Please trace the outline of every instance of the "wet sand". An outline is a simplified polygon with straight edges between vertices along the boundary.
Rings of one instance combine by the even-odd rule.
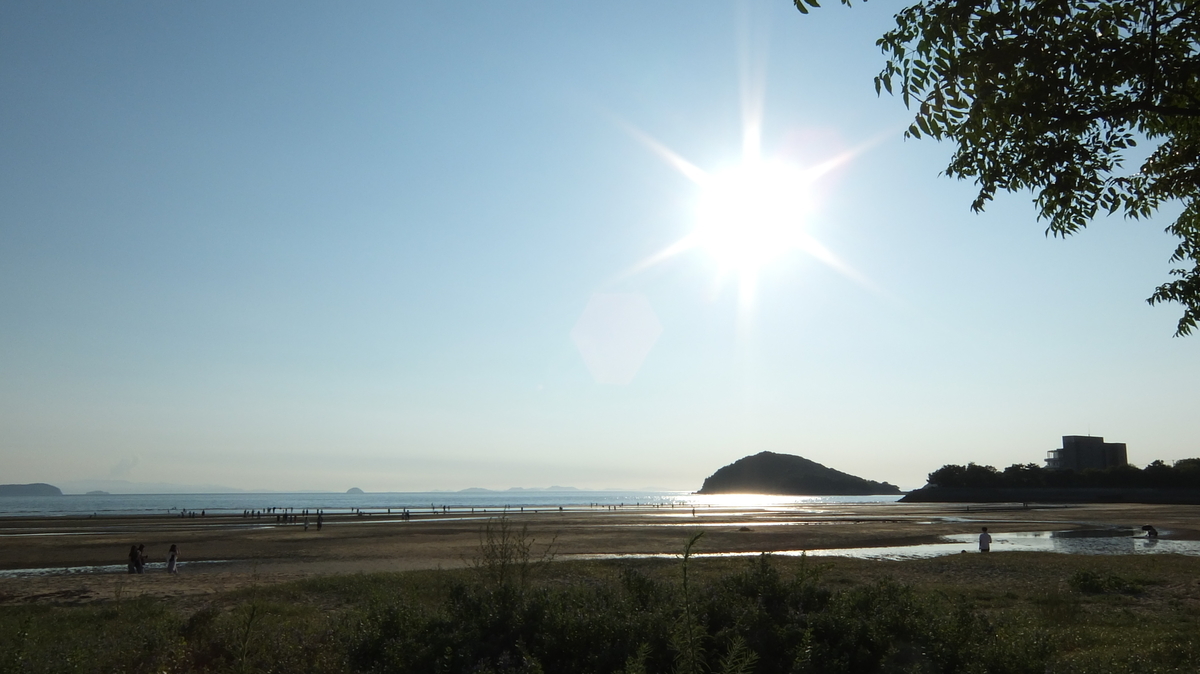
[[[83,602],[147,594],[178,597],[204,595],[247,586],[332,574],[464,567],[476,556],[488,514],[426,512],[404,521],[395,515],[328,514],[322,531],[301,524],[275,525],[273,516],[255,520],[239,517],[0,518],[0,571],[124,565],[130,545],[144,542],[151,562],[163,562],[169,545],[178,544],[184,565],[175,577],[155,568],[135,577],[123,572],[0,576],[0,602]],[[897,503],[769,508],[698,508],[694,517],[690,508],[631,507],[507,512],[508,520],[517,528],[526,527],[538,556],[549,546],[557,561],[613,554],[677,554],[691,535],[704,530],[699,552],[769,552],[923,544],[937,541],[939,536],[974,532],[987,525],[992,532],[1047,531],[1113,526],[1136,527],[1152,523],[1168,538],[1200,541],[1200,506],[1117,504],[1024,507],[1020,504],[901,504]]]

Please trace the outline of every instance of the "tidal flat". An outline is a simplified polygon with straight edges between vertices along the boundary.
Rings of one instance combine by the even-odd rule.
[[[1197,540],[1196,509],[1127,505],[1038,508],[887,504],[803,512],[738,508],[702,513],[654,510],[512,513],[505,517],[389,521],[386,517],[333,516],[320,532],[294,525],[256,528],[234,522],[161,520],[5,523],[0,561],[7,571],[120,563],[131,541],[143,540],[150,551],[176,542],[190,564],[179,572],[14,574],[0,579],[0,671],[311,672],[1059,672],[1198,671],[1200,665],[1200,557],[1176,554],[1087,555],[1016,551],[974,552],[901,560],[780,555],[777,551],[922,545],[987,527],[993,532],[1079,531],[1153,523],[1167,540]],[[745,552],[743,557],[702,555]]]
[[[559,562],[613,558],[676,557],[689,537],[704,531],[703,542],[694,550],[698,557],[771,553],[778,556],[842,554],[873,559],[890,550],[916,550],[940,554],[976,551],[969,539],[985,525],[997,540],[994,554],[1009,554],[1008,537],[1041,533],[1057,542],[1074,532],[1123,530],[1132,534],[1148,523],[1162,531],[1158,549],[1165,552],[1191,548],[1200,553],[1200,506],[1117,504],[1084,505],[990,504],[830,504],[762,506],[751,503],[697,508],[636,506],[488,512],[459,511],[412,513],[408,520],[395,513],[327,513],[319,531],[312,516],[309,523],[275,524],[274,518],[250,519],[232,515],[183,518],[169,516],[65,517],[16,517],[0,519],[0,603],[63,599],[86,601],[111,596],[114,584],[124,583],[126,593],[180,597],[328,575],[464,568],[477,555],[482,529],[499,517],[524,530],[535,549],[548,549]],[[150,564],[145,575],[123,579],[129,547],[144,544]],[[181,573],[170,577],[161,571],[171,544],[180,546]],[[1129,553],[1142,552],[1151,541],[1126,536]],[[891,555],[892,560],[924,555]]]

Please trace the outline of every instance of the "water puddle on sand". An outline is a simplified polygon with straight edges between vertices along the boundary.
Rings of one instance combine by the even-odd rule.
[[[1045,532],[1018,532],[993,534],[991,553],[1015,551],[1049,552],[1065,554],[1098,555],[1162,554],[1178,554],[1200,556],[1200,541],[1159,539],[1152,539],[1133,529],[1112,528]],[[941,537],[940,542],[920,545],[773,551],[769,553],[778,556],[848,557],[862,559],[898,561],[929,558],[964,553],[978,553],[978,534],[957,534]],[[679,558],[678,554],[598,554],[594,555],[561,555],[559,559],[608,559]],[[749,557],[763,554],[758,552],[707,553],[699,552],[691,555],[698,558],[713,557]]]
[[[99,565],[85,566],[0,570],[0,579],[68,575],[119,574],[128,574],[128,564],[114,564],[112,565]],[[165,574],[166,562],[150,562],[145,565],[146,573],[141,575],[153,574],[158,575]],[[180,572],[191,566],[200,565],[229,563],[229,560],[201,560],[197,561],[179,562]]]

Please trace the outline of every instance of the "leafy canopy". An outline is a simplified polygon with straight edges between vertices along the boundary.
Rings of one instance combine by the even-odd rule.
[[[974,181],[980,190],[971,207],[980,212],[998,191],[1032,190],[1049,235],[1066,236],[1084,227],[1101,211],[1137,219],[1148,218],[1167,202],[1180,201],[1183,213],[1166,229],[1180,240],[1171,260],[1174,279],[1156,288],[1148,303],[1179,302],[1184,308],[1175,336],[1189,335],[1200,319],[1200,4],[1194,0],[924,0],[897,13],[895,28],[876,41],[888,60],[875,80],[876,90],[897,94],[917,112],[907,136],[952,140],[957,146],[945,174]],[[1154,144],[1153,151],[1136,171],[1123,170],[1124,153],[1140,140]],[[817,0],[793,0],[802,14],[819,5]]]
[[[1001,471],[992,466],[970,463],[966,466],[947,464],[928,475],[928,484],[946,488],[1077,488],[1081,487],[1136,488],[1179,488],[1200,489],[1200,458],[1178,460],[1171,466],[1158,459],[1142,469],[1129,465],[1114,466],[1106,469],[1088,469],[1081,471],[1066,469],[1052,469],[1033,464],[1014,464]]]

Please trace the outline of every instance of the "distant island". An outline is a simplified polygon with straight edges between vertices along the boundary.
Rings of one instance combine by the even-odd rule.
[[[49,484],[41,483],[34,483],[32,484],[14,484],[0,485],[0,497],[5,496],[18,496],[22,497],[37,496],[63,496],[62,491],[57,487]]]
[[[506,491],[579,491],[576,487],[555,485],[545,488],[534,487],[530,488],[520,487],[511,487]]]
[[[364,494],[364,492],[361,488],[353,487],[346,491],[347,494]]]
[[[100,490],[94,490],[86,492],[86,495],[110,495],[110,493],[106,491]]]
[[[545,488],[534,487],[530,488],[522,487],[510,487],[506,491],[529,491],[548,492],[571,491],[579,491],[577,487],[555,485]],[[459,490],[460,493],[491,492],[498,491],[490,489],[477,487],[472,487]]]
[[[746,457],[721,468],[705,480],[698,494],[719,494],[742,493],[780,495],[849,495],[900,494],[900,488],[887,482],[877,482],[854,476],[825,466],[799,456],[764,451],[758,454]]]

